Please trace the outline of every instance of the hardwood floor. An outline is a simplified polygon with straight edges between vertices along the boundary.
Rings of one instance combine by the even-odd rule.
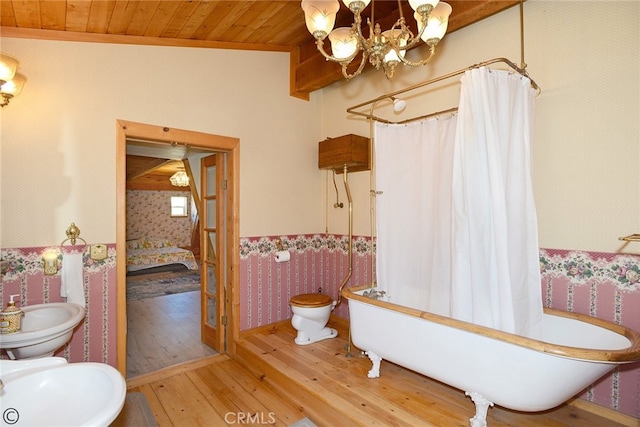
[[[213,349],[201,343],[200,336],[200,291],[195,291],[138,300],[127,302],[127,321],[128,325],[127,342],[127,378],[131,378],[184,362],[197,359],[216,354]]]
[[[244,333],[238,345],[238,354],[232,359],[227,355],[220,355],[146,375],[128,381],[129,391],[144,393],[159,426],[289,425],[306,417],[318,426],[467,426],[475,411],[473,403],[463,392],[387,362],[382,362],[382,377],[375,379],[366,378],[371,363],[353,349],[354,357],[345,357],[346,333],[343,323],[331,321],[331,326],[339,330],[339,337],[306,346],[294,345],[295,332],[287,321],[271,327]],[[520,427],[551,426],[592,427],[637,426],[637,420],[623,415],[616,422],[570,405],[564,405],[553,410],[534,414],[519,413],[498,407],[489,408],[488,427],[516,426]],[[121,418],[126,418],[126,405]],[[117,423],[113,426],[123,426],[127,423]]]

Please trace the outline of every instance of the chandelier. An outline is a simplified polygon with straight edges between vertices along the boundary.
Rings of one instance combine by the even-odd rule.
[[[189,178],[185,171],[183,170],[179,170],[179,171],[172,175],[169,179],[172,185],[174,186],[181,187],[185,187],[189,186]]]
[[[3,107],[9,104],[10,100],[14,97],[20,94],[25,83],[26,83],[26,79],[23,75],[16,73],[19,62],[14,58],[4,54],[0,54],[0,107]]]
[[[370,31],[367,38],[363,35],[361,13],[372,0],[342,0],[354,15],[354,22],[351,27],[341,27],[334,29],[336,15],[340,7],[338,0],[302,0],[301,6],[305,14],[306,26],[315,39],[319,52],[328,60],[341,63],[343,76],[348,80],[360,74],[364,67],[367,59],[377,69],[383,69],[387,78],[391,79],[399,62],[414,67],[425,65],[432,59],[437,45],[446,33],[449,16],[452,10],[451,6],[438,0],[409,0],[417,25],[417,35],[413,33],[408,27],[404,17],[400,0],[398,2],[400,16],[391,29],[382,32],[379,24],[374,21],[374,3],[372,3],[371,18],[366,21]],[[405,58],[406,51],[417,46],[422,40],[430,49],[427,57],[417,62],[413,62]],[[349,74],[347,68],[361,51],[360,64],[355,72]],[[331,42],[332,56],[324,50],[324,39],[328,36]]]

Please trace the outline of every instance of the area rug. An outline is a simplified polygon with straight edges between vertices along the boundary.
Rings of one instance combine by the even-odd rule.
[[[127,277],[127,300],[138,300],[192,291],[196,291],[200,289],[200,274],[199,270],[188,270],[184,271],[155,273]]]

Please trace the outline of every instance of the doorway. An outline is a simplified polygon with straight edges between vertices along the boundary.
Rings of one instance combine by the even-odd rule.
[[[116,124],[116,182],[117,186],[116,251],[118,255],[116,261],[116,301],[117,367],[122,374],[126,376],[127,353],[126,255],[126,216],[126,154],[127,140],[137,140],[168,144],[179,142],[206,152],[215,152],[224,160],[225,182],[225,192],[217,197],[224,197],[217,203],[225,206],[221,223],[225,226],[215,234],[224,237],[219,263],[220,279],[217,283],[220,291],[216,300],[217,305],[213,308],[218,316],[224,316],[224,321],[212,336],[207,326],[211,319],[207,312],[212,299],[210,289],[202,288],[200,299],[208,304],[202,304],[201,337],[205,343],[220,352],[235,353],[235,342],[238,336],[237,326],[239,322],[238,302],[236,297],[239,272],[239,223],[238,216],[239,187],[237,178],[239,173],[239,140],[235,138],[119,120]],[[203,230],[202,238],[209,238]],[[206,275],[206,270],[200,270]]]

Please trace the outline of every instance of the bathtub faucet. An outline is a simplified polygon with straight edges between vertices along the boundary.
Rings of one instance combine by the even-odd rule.
[[[371,291],[364,291],[363,296],[376,300],[380,298],[388,295],[385,291],[381,291],[373,289],[369,290]]]

